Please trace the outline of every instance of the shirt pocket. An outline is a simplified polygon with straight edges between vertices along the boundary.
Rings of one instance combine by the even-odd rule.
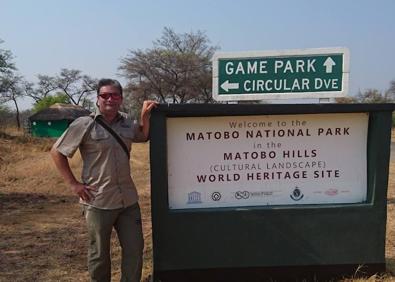
[[[91,153],[98,154],[103,154],[108,153],[109,150],[111,150],[112,141],[110,138],[110,133],[108,133],[104,128],[96,127],[97,126],[93,127],[90,133],[90,137],[88,142],[86,142],[85,147],[86,151]]]
[[[103,140],[104,141],[110,137],[108,132],[105,129],[93,128],[90,134],[91,139],[95,141],[99,141]]]

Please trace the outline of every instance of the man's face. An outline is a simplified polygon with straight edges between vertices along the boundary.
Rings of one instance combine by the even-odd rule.
[[[100,110],[100,112],[104,115],[117,113],[123,100],[121,95],[119,89],[114,86],[110,85],[108,86],[102,86],[99,91],[99,94],[97,98],[98,106]]]

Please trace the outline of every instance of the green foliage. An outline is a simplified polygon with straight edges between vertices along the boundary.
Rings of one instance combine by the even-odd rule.
[[[37,112],[47,108],[56,103],[59,103],[70,104],[70,100],[68,96],[65,94],[59,93],[56,95],[52,96],[48,96],[42,99],[33,106],[33,112]]]

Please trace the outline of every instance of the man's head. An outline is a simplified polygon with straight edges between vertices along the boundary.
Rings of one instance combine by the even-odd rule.
[[[100,111],[104,115],[108,115],[106,114],[112,115],[117,113],[119,109],[123,99],[122,94],[122,87],[120,83],[116,80],[112,79],[101,79],[98,84],[97,91],[97,105]]]
[[[121,84],[120,85],[119,81],[113,79],[103,78],[104,79],[100,79],[100,81],[98,83],[97,92],[97,96],[98,94],[99,96],[101,87],[106,86],[113,86],[118,89],[121,96],[123,95],[123,90]]]

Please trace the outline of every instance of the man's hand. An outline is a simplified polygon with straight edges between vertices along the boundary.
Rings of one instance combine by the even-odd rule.
[[[76,180],[72,171],[71,170],[67,157],[63,155],[57,151],[54,144],[51,150],[51,155],[57,168],[64,179],[70,186],[72,191],[79,196],[82,200],[86,201],[90,201],[94,197],[92,192],[97,192],[96,187],[85,185]]]
[[[143,123],[144,124],[145,122],[149,122],[149,120],[150,114],[152,109],[157,106],[157,102],[151,100],[147,100],[143,102],[143,104],[141,112],[141,120]]]
[[[87,202],[94,198],[92,192],[97,192],[97,190],[95,187],[87,185],[77,182],[76,184],[71,185],[71,190],[76,194],[83,200]]]

